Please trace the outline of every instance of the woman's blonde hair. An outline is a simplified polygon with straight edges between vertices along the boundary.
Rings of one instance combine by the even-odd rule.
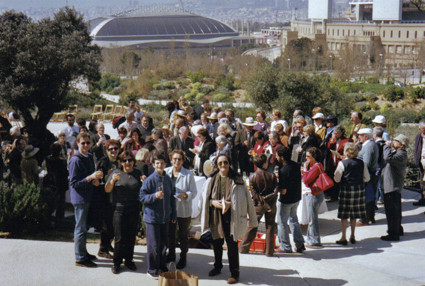
[[[139,149],[137,153],[136,152],[135,160],[138,161],[146,161],[148,158],[149,154],[149,150],[145,148],[141,148],[143,149]]]
[[[359,152],[359,151],[355,144],[351,142],[347,142],[344,146],[344,155],[349,158],[356,158]]]
[[[306,125],[303,129],[303,131],[307,133],[310,137],[311,136],[315,134],[315,127],[312,125]]]

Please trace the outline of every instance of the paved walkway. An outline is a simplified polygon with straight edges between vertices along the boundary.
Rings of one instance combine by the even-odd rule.
[[[330,211],[320,216],[321,231],[324,248],[315,250],[309,249],[303,254],[279,254],[271,258],[258,254],[240,254],[241,276],[239,285],[362,285],[425,285],[425,207],[415,207],[411,205],[419,195],[406,189],[403,193],[403,223],[405,234],[399,242],[384,242],[378,238],[386,232],[385,216],[382,206],[377,213],[375,225],[357,228],[356,235],[358,243],[354,245],[342,246],[334,244],[340,235],[340,222],[336,218],[337,203],[328,204]],[[135,246],[135,261],[139,269],[135,272],[124,269],[118,276],[111,273],[111,260],[101,259],[97,261],[99,267],[95,269],[74,267],[73,242],[56,242],[4,239],[0,239],[0,285],[144,285],[157,285],[157,281],[153,280],[146,275],[146,246]],[[211,278],[206,274],[212,268],[213,258],[213,250],[190,249],[188,257],[188,265],[185,271],[200,276],[199,285],[224,285],[229,275],[227,263],[219,276]],[[88,244],[88,251],[95,254],[99,248],[96,244]]]

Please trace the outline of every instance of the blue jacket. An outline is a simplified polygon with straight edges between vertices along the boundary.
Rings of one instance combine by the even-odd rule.
[[[95,170],[95,166],[92,154],[88,153],[87,157],[82,155],[78,150],[69,160],[69,183],[71,199],[71,204],[80,204],[87,203],[91,202],[94,188],[92,182],[87,182],[86,177],[92,174]]]
[[[142,186],[140,190],[140,200],[144,205],[143,221],[147,223],[160,224],[164,224],[172,220],[176,220],[176,214],[175,191],[173,187],[172,181],[170,177],[164,172],[163,176],[161,176],[156,172],[155,172],[145,179]],[[155,194],[158,190],[158,185],[161,181],[163,185],[164,198],[158,200],[155,196]]]

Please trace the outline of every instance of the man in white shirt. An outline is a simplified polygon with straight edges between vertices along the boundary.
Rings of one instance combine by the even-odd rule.
[[[68,142],[72,148],[74,145],[76,138],[77,137],[79,133],[79,129],[78,126],[74,125],[75,121],[75,116],[71,114],[68,114],[66,117],[66,121],[67,119],[68,126],[63,129],[62,132],[64,132],[66,137],[66,142]]]

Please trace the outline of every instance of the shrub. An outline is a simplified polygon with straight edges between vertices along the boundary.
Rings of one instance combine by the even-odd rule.
[[[14,234],[23,233],[33,233],[44,229],[48,226],[50,215],[54,208],[54,193],[48,189],[41,189],[33,184],[26,183],[19,185],[13,185],[9,186],[6,182],[0,182],[0,229],[3,231],[10,232]]]
[[[201,87],[201,83],[199,82],[195,82],[197,83],[192,84],[192,90],[199,91],[200,87]]]
[[[214,91],[214,88],[208,86],[204,86],[199,88],[199,92],[206,94],[208,94]]]
[[[175,84],[173,82],[167,81],[163,83],[163,87],[166,89],[175,89]]]
[[[214,81],[214,86],[217,90],[220,87],[224,87],[228,89],[229,90],[234,90],[235,88],[234,84],[235,82],[235,78],[233,74],[224,75],[220,74],[222,75],[217,76],[215,80]]]
[[[188,70],[187,75],[193,84],[194,83],[198,82],[202,83],[203,80],[205,76],[204,72],[200,71],[201,72],[195,72],[189,71]]]
[[[365,92],[363,96],[368,102],[375,102],[378,98],[376,94],[372,92]]]
[[[179,98],[186,95],[186,94],[190,92],[190,90],[186,88],[182,89],[181,89],[177,91],[177,97]]]
[[[159,83],[155,83],[157,84],[153,84],[152,87],[154,90],[161,90],[163,88],[161,84]]]
[[[389,101],[394,102],[400,100],[404,98],[404,90],[400,87],[394,86],[396,85],[391,85],[386,88],[384,92],[384,98]]]
[[[368,78],[366,79],[367,83],[374,84],[379,84],[380,82],[379,83],[379,78],[373,77]]]
[[[133,93],[124,94],[120,95],[119,104],[127,106],[129,104],[130,100],[135,100],[137,102],[138,98],[139,100],[139,95],[133,92]]]
[[[415,88],[413,92],[416,95],[417,99],[425,99],[425,88]]]
[[[117,76],[115,76],[109,73],[104,73],[106,74],[102,74],[101,79],[96,83],[96,87],[100,88],[99,89],[99,90],[104,91],[108,93],[112,92],[114,89],[115,88],[121,85],[121,79]]]
[[[231,100],[231,96],[228,94],[220,93],[218,93],[214,95],[213,100],[213,101],[218,102],[226,102]]]
[[[196,95],[195,100],[198,101],[202,101],[204,99],[205,95],[204,93],[200,92]]]

